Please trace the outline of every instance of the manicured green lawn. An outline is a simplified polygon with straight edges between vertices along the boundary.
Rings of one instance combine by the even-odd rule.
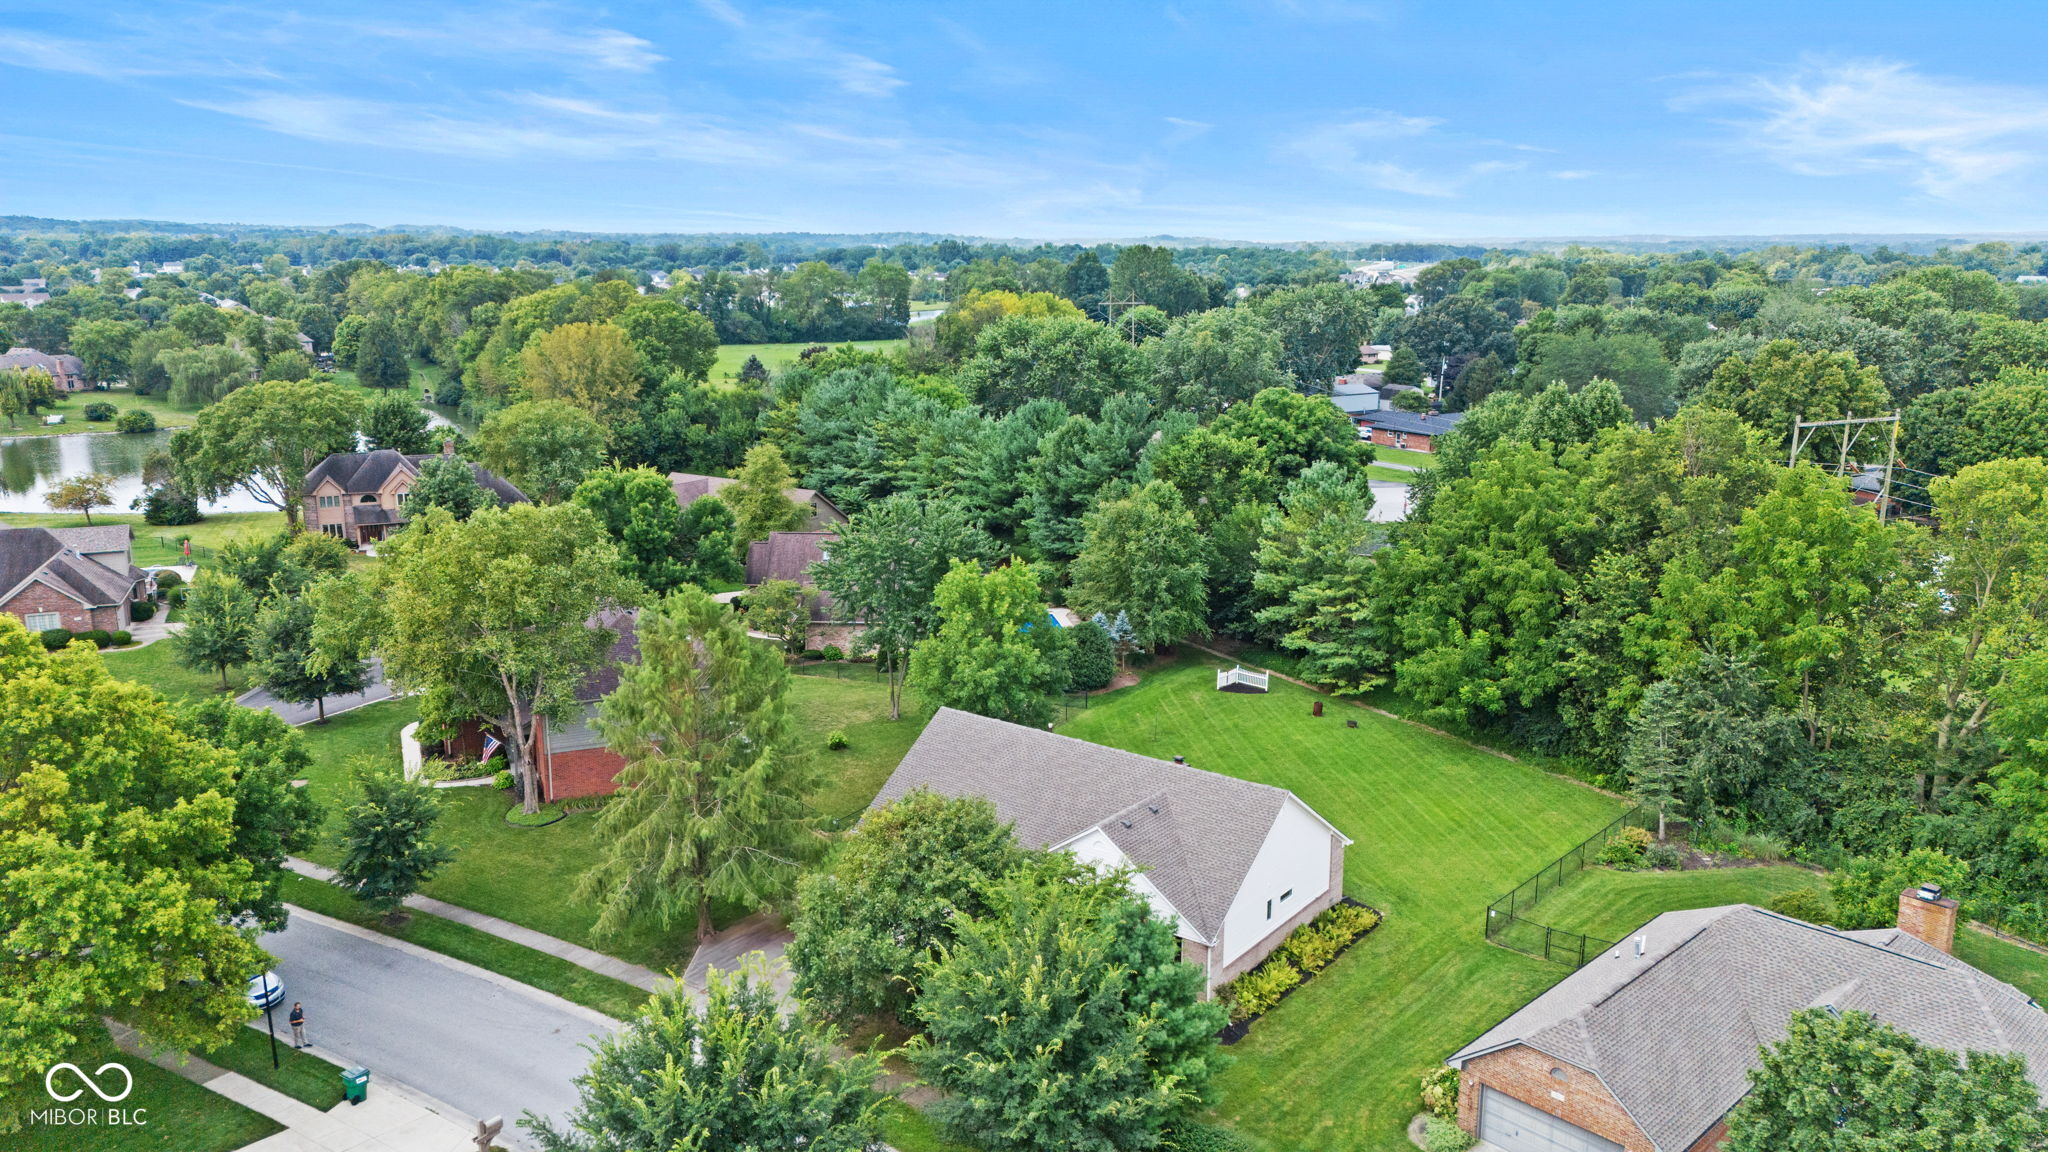
[[[309,786],[324,805],[337,806],[347,790],[350,770],[356,761],[366,758],[380,758],[390,763],[400,762],[399,731],[418,717],[416,702],[410,699],[392,699],[331,716],[326,724],[309,724],[300,728],[314,763],[308,771]]]
[[[70,1055],[71,1062],[90,1070],[112,1061],[123,1064],[134,1078],[133,1091],[117,1106],[132,1115],[143,1109],[141,1125],[50,1126],[30,1123],[23,1130],[0,1138],[0,1145],[12,1152],[232,1152],[282,1129],[275,1121],[167,1070],[120,1051],[102,1034]],[[89,1093],[78,1107],[93,1099]]]
[[[1417,1109],[1417,1076],[1565,974],[1565,969],[1484,943],[1480,921],[1488,901],[1612,819],[1623,807],[1616,799],[1361,709],[1327,703],[1324,718],[1310,718],[1311,693],[1276,680],[1268,696],[1217,694],[1211,664],[1191,662],[1160,670],[1135,687],[1101,698],[1061,728],[1067,734],[1155,756],[1187,755],[1195,766],[1289,788],[1355,840],[1346,853],[1345,891],[1387,912],[1384,927],[1266,1017],[1231,1052],[1237,1062],[1221,1077],[1217,1114],[1230,1125],[1289,1151],[1359,1149],[1406,1152],[1405,1124]]]
[[[389,935],[498,973],[621,1020],[638,1010],[649,994],[633,985],[590,971],[566,961],[443,918],[412,911],[406,924],[391,926],[348,893],[324,882],[293,874],[283,878],[283,897],[288,903]]]
[[[820,342],[784,343],[722,345],[710,376],[713,381],[735,378],[749,356],[758,356],[767,369],[775,371],[796,361],[803,350]],[[903,346],[906,341],[897,339],[842,342],[828,346],[841,347],[850,342],[855,347],[872,350],[892,351]]]
[[[1411,484],[1419,478],[1417,473],[1396,469],[1376,464],[1367,466],[1366,472],[1369,479],[1406,484]]]
[[[949,1141],[940,1135],[934,1122],[918,1110],[898,1099],[890,1099],[884,1106],[882,1133],[884,1141],[899,1152],[977,1152],[972,1147]]]
[[[888,720],[886,683],[878,681],[832,679],[801,674],[792,678],[791,701],[817,758],[825,770],[825,784],[812,800],[818,811],[834,821],[847,822],[866,808],[923,728],[930,715],[915,690],[905,686],[902,719]],[[845,733],[849,746],[839,750],[827,750],[824,739],[835,730]]]
[[[221,675],[211,670],[196,671],[177,663],[175,639],[167,638],[139,648],[103,652],[102,658],[109,672],[117,677],[146,683],[170,699],[200,698],[230,692],[238,694],[250,687],[246,668],[231,668],[228,673],[228,687],[223,689]]]
[[[94,512],[92,524],[127,523],[133,526],[133,561],[139,566],[166,565],[185,562],[176,543],[179,537],[190,537],[195,548],[217,548],[228,540],[249,535],[269,535],[285,530],[285,518],[281,511],[212,514],[196,524],[172,527],[147,525],[139,514]],[[75,527],[86,525],[84,516],[68,513],[0,513],[0,523],[18,527]]]
[[[115,421],[88,421],[84,414],[85,405],[97,402],[109,404],[122,411],[137,407],[151,413],[159,428],[174,428],[187,426],[194,423],[198,407],[176,406],[163,396],[136,396],[124,388],[112,388],[105,391],[89,391],[66,395],[55,404],[32,415],[24,413],[17,417],[18,428],[0,427],[0,437],[21,437],[70,434],[84,432],[115,432]],[[42,424],[43,417],[62,414],[66,418],[63,424],[52,426]]]
[[[1426,469],[1433,467],[1437,459],[1434,454],[1413,450],[1379,446],[1373,446],[1374,458],[1381,462],[1407,465],[1413,467]]]
[[[2048,956],[1969,928],[1958,930],[1955,942],[1955,955],[1978,969],[2019,989],[2043,1004],[2048,1004]]]
[[[1662,912],[1743,903],[1764,906],[1777,896],[1795,889],[1824,887],[1823,876],[1796,866],[1783,865],[1671,872],[1624,872],[1595,867],[1579,873],[1558,890],[1546,894],[1527,917],[1551,927],[1617,942]]]
[[[228,1046],[202,1054],[205,1060],[243,1075],[324,1112],[343,1101],[343,1090],[339,1075],[341,1067],[309,1053],[292,1048],[285,1016],[289,1008],[275,1010],[280,1036],[275,1049],[279,1067],[273,1071],[271,1038],[263,1020],[260,1016],[250,1028],[244,1028]]]

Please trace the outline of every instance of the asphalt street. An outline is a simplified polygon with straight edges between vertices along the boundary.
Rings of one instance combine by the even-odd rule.
[[[247,707],[271,711],[290,724],[297,726],[313,722],[320,714],[320,703],[295,704],[279,700],[265,689],[256,688],[237,698],[237,702]],[[372,659],[370,663],[370,681],[362,692],[331,696],[324,703],[325,713],[330,716],[391,698],[392,691],[382,674],[381,661]]]
[[[373,934],[368,938],[294,912],[285,932],[263,936],[261,943],[277,960],[276,971],[285,984],[285,1002],[276,1011],[278,1031],[287,1036],[285,1018],[295,1000],[306,1006],[308,1040],[313,1046],[368,1067],[374,1094],[379,1074],[389,1076],[477,1118],[505,1117],[504,1145],[530,1145],[514,1124],[526,1110],[561,1119],[576,1105],[573,1078],[586,1067],[590,1055],[584,1046],[611,1031],[603,1016],[531,989],[401,947]]]

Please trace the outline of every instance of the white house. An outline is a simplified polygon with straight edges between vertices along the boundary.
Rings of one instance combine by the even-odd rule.
[[[881,806],[922,787],[947,796],[985,796],[1025,845],[1063,850],[1104,868],[1129,867],[1138,872],[1133,884],[1178,931],[1184,959],[1204,967],[1210,990],[1257,965],[1294,929],[1341,899],[1345,836],[1289,791],[947,708],[940,709],[874,800]]]

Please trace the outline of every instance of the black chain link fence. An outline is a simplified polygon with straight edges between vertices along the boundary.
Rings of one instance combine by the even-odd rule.
[[[1597,860],[1602,848],[1625,827],[1655,829],[1655,811],[1638,806],[1617,817],[1614,821],[1555,859],[1508,893],[1491,902],[1486,911],[1484,934],[1487,941],[1577,969],[1618,942],[1556,928],[1531,919],[1529,913],[1543,897],[1565,885]]]

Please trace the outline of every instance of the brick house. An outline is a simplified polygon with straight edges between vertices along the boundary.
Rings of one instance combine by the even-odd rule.
[[[132,623],[132,604],[154,592],[152,578],[131,563],[131,526],[119,524],[73,528],[0,528],[0,610],[20,618],[30,632],[61,628],[76,632],[92,630],[117,631]]]
[[[86,390],[92,386],[86,375],[82,360],[73,354],[50,355],[29,347],[15,346],[0,354],[0,371],[26,372],[40,370],[49,375],[56,391],[63,393],[73,393]]]
[[[1671,912],[1657,917],[1611,951],[1589,962],[1449,1058],[1460,1075],[1459,1125],[1504,1152],[1709,1152],[1725,1140],[1725,1116],[1748,1092],[1747,1072],[1758,1064],[1760,1046],[1781,1037],[1793,1012],[1814,1007],[1863,1011],[1943,1050],[2020,1052],[2034,1069],[2048,1068],[2048,1016],[2024,994],[1950,956],[1958,906],[1934,890],[1914,889],[1901,894],[1898,928],[1840,932],[1744,905]]]
[[[303,486],[305,529],[335,536],[356,547],[386,538],[406,523],[405,499],[419,475],[420,465],[432,455],[403,455],[389,448],[370,451],[329,455],[309,472]],[[517,487],[475,464],[469,465],[476,480],[505,504],[528,501]],[[443,442],[442,457],[453,458],[452,442]]]
[[[1434,451],[1434,439],[1453,428],[1465,417],[1463,412],[1427,414],[1419,414],[1385,407],[1351,414],[1360,436],[1377,446],[1405,449],[1428,453]]]
[[[794,487],[784,490],[784,495],[793,502],[809,509],[811,514],[804,530],[817,531],[848,522],[848,516],[821,492],[805,488]],[[698,500],[736,482],[732,478],[671,472],[668,477],[680,507],[687,508]]]
[[[1210,991],[1259,963],[1293,930],[1341,899],[1344,849],[1351,841],[1289,791],[948,708],[940,708],[873,801],[879,807],[921,787],[946,796],[985,796],[1024,845],[1062,850],[1105,868],[1132,867],[1132,886],[1178,929],[1183,958],[1204,968]]]

